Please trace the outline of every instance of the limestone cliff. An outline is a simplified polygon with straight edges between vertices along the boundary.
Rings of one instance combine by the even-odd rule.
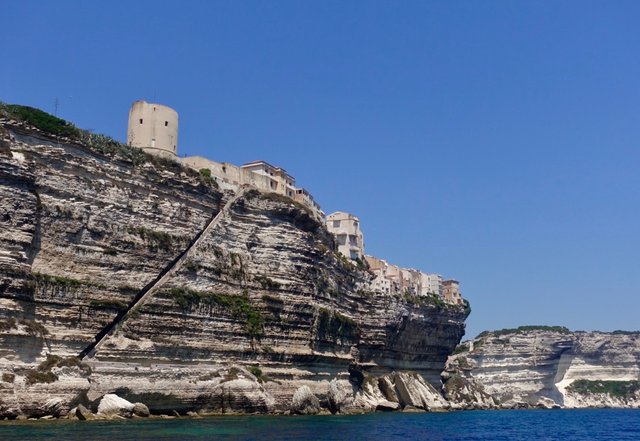
[[[282,412],[290,410],[294,394],[305,385],[319,401],[321,410],[374,409],[379,402],[365,399],[359,376],[388,376],[406,402],[427,403],[428,387],[415,378],[423,377],[438,387],[445,361],[464,333],[465,310],[404,297],[384,295],[371,289],[372,275],[341,259],[324,224],[303,206],[283,197],[246,188],[236,195],[219,191],[213,181],[170,161],[157,159],[105,139],[66,133],[57,137],[22,122],[0,118],[0,375],[0,416],[63,414],[78,404],[97,409],[99,398],[112,392],[132,402],[143,402],[154,412]],[[405,391],[407,384],[413,384],[423,392]],[[405,378],[392,372],[413,371]],[[297,396],[307,397],[306,389]]]
[[[640,333],[618,332],[611,333],[597,332],[572,332],[562,327],[538,327],[537,326],[483,333],[475,339],[462,343],[448,362],[443,375],[448,398],[458,407],[484,407],[495,405],[503,407],[557,406],[564,407],[640,407]],[[467,387],[467,394],[459,393],[462,387]]]

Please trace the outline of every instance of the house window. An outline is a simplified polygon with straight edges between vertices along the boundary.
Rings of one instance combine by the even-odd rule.
[[[164,124],[166,128],[168,125],[168,121],[165,121],[165,124]]]
[[[156,141],[157,140],[153,139],[151,141],[151,147],[155,147],[155,143]]]
[[[222,169],[223,173],[226,173],[226,166],[223,166]]]
[[[340,227],[341,222],[339,221],[341,220],[334,220],[333,223],[333,227],[336,228]]]
[[[143,124],[143,120],[141,117],[139,120],[140,125],[141,124]]]

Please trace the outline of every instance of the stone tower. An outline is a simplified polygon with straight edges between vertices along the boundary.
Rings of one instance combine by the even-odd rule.
[[[150,103],[140,100],[134,102],[130,110],[129,115],[127,138],[128,145],[141,148],[150,153],[162,156],[176,157],[177,153],[178,131],[178,113],[173,109],[163,105]]]

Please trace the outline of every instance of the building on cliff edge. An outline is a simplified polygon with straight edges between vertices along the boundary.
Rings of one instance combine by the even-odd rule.
[[[266,192],[272,192],[286,196],[310,208],[317,217],[324,219],[324,214],[319,205],[307,189],[295,187],[295,178],[287,173],[285,169],[272,165],[265,161],[260,160],[247,163],[239,167],[227,162],[219,162],[200,156],[178,157],[177,147],[178,133],[178,113],[173,109],[164,105],[143,101],[135,101],[130,109],[127,136],[128,145],[141,148],[149,153],[160,156],[172,158],[186,166],[198,171],[207,170],[222,189],[236,191],[243,185],[250,185]]]
[[[141,148],[150,153],[161,156],[173,158],[177,158],[178,128],[178,115],[176,111],[169,107],[140,100],[133,103],[129,113],[127,136],[127,143],[131,146]]]
[[[344,212],[335,212],[327,216],[326,221],[327,230],[335,236],[338,247],[338,251],[346,257],[354,261],[362,260],[364,256],[364,243],[363,234],[360,229],[359,219],[354,215]]]
[[[365,262],[371,272],[375,277],[373,284],[374,289],[389,294],[403,294],[417,296],[436,296],[451,304],[462,304],[463,300],[459,288],[459,282],[452,280],[443,280],[442,275],[425,273],[416,269],[403,268],[389,263],[382,259],[364,253],[364,238],[361,228],[360,220],[355,215],[344,212],[335,212],[327,216],[326,221],[327,230],[333,234],[336,239],[337,251],[356,265]]]

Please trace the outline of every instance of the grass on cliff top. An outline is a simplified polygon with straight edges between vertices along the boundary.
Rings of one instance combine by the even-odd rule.
[[[582,395],[597,394],[607,394],[612,397],[621,398],[632,398],[640,389],[640,381],[603,381],[605,380],[596,381],[582,379],[572,382],[567,388],[568,391]]]
[[[572,333],[569,329],[563,326],[532,325],[528,325],[524,326],[521,326],[517,328],[508,328],[492,331],[483,331],[475,338],[479,338],[489,336],[499,337],[499,336],[515,334],[522,334],[531,331],[541,331],[556,332],[565,334]]]
[[[22,121],[26,122],[45,132],[53,135],[72,138],[76,138],[81,136],[81,131],[69,122],[45,112],[39,109],[27,106],[15,105],[0,103],[0,114],[6,117],[10,117]]]
[[[217,182],[210,177],[188,167],[183,166],[180,162],[167,158],[161,157],[147,153],[139,148],[129,146],[103,134],[95,134],[77,127],[70,122],[33,107],[11,104],[0,102],[0,116],[24,122],[39,129],[44,133],[53,136],[67,138],[85,145],[93,150],[110,157],[124,160],[132,163],[134,167],[149,163],[159,168],[171,171],[178,174],[183,174],[196,178],[206,187],[218,188]]]

